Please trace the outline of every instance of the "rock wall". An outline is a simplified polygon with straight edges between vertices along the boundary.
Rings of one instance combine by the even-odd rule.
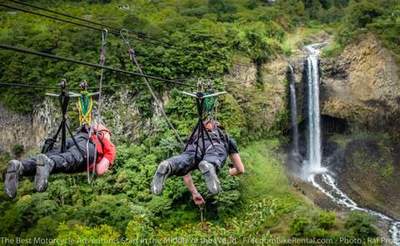
[[[11,153],[15,145],[23,145],[26,152],[40,150],[43,143],[46,138],[55,134],[58,127],[60,117],[59,108],[57,100],[47,99],[42,103],[37,105],[31,115],[23,115],[10,111],[0,104],[0,150]],[[129,90],[121,90],[110,96],[105,96],[102,107],[102,118],[107,125],[113,131],[113,138],[116,142],[121,141],[126,141],[135,142],[138,138],[144,134],[156,130],[155,119],[161,117],[161,113],[156,105],[153,103],[154,115],[153,120],[142,120],[136,102],[136,96],[132,94]],[[77,121],[77,113],[75,109],[75,101],[71,100],[69,107],[69,115],[71,130],[74,132]],[[168,100],[168,96],[163,96],[162,99],[165,104]],[[93,111],[96,112],[96,105]]]
[[[395,59],[389,50],[385,49],[375,36],[370,33],[360,37],[358,41],[348,46],[339,57],[321,60],[322,80],[321,88],[322,114],[345,119],[371,130],[379,130],[383,129],[390,130],[400,129],[399,125],[397,121],[400,117],[400,86],[399,69]]]
[[[11,152],[16,145],[22,145],[26,150],[34,149],[38,149],[42,144],[49,133],[54,133],[55,129],[57,126],[56,118],[57,118],[56,106],[53,101],[47,99],[35,108],[32,115],[25,115],[17,114],[8,110],[2,105],[0,105],[0,151]]]
[[[246,126],[249,132],[247,134],[254,136],[259,136],[270,133],[275,130],[279,130],[288,126],[289,122],[284,120],[288,115],[287,101],[288,93],[288,86],[286,76],[288,62],[283,57],[279,57],[259,67],[249,61],[236,62],[224,79],[227,85],[227,91],[233,96],[240,106],[246,119]]]
[[[338,58],[321,58],[321,113],[330,116],[345,120],[351,124],[346,134],[337,134],[327,139],[331,146],[337,146],[336,154],[339,156],[330,156],[331,162],[331,170],[337,173],[337,179],[339,186],[357,202],[363,206],[383,212],[398,219],[400,218],[400,195],[396,191],[400,189],[400,183],[398,177],[400,173],[400,163],[397,154],[399,150],[400,128],[398,121],[400,117],[400,86],[399,67],[393,54],[383,46],[373,34],[364,34],[356,41],[346,47]]]

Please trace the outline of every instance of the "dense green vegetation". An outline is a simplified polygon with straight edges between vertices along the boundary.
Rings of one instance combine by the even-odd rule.
[[[278,1],[272,6],[256,0],[242,1],[224,1],[220,0],[208,1],[135,1],[135,3],[126,2],[129,9],[120,9],[126,3],[91,4],[82,1],[58,2],[35,1],[35,3],[49,6],[57,10],[99,21],[115,26],[123,26],[163,43],[144,42],[136,39],[131,39],[140,61],[146,73],[170,78],[208,76],[218,77],[224,74],[230,66],[233,53],[241,53],[259,64],[282,52],[280,45],[285,38],[287,32],[305,23],[314,12],[314,4],[300,1]],[[98,61],[100,40],[100,33],[86,29],[27,14],[6,10],[1,13],[2,26],[0,30],[0,42],[13,44],[68,57],[94,62]],[[87,79],[94,85],[97,81],[97,73],[90,68],[63,63],[59,63],[31,56],[2,52],[1,57],[1,81],[54,85],[62,78],[67,78],[74,87],[83,79]],[[2,90],[1,101],[13,109],[25,112],[32,111],[32,105],[42,99],[43,91],[36,91],[33,100],[29,90]],[[107,64],[118,68],[131,69],[126,47],[119,37],[110,36],[107,55]],[[107,86],[128,84],[134,93],[141,93],[143,102],[142,116],[149,116],[148,107],[149,98],[140,82],[140,78],[131,78],[118,74],[106,72]],[[160,92],[170,87],[162,83],[153,80],[153,84]],[[338,8],[342,3],[333,2],[332,8]],[[116,89],[109,89],[110,94]],[[29,97],[21,98],[29,93]]]
[[[230,94],[221,101],[219,118],[243,148],[242,153],[247,170],[243,178],[227,177],[226,169],[222,170],[221,177],[224,192],[216,198],[207,197],[206,222],[200,224],[200,216],[180,178],[169,180],[163,195],[157,198],[149,193],[149,182],[158,162],[179,150],[179,146],[164,121],[152,118],[151,97],[140,79],[106,71],[105,93],[110,96],[124,86],[134,95],[143,120],[152,119],[155,130],[148,132],[144,130],[134,143],[122,138],[118,145],[118,158],[111,172],[88,185],[85,174],[69,175],[56,175],[51,178],[48,192],[35,194],[31,180],[24,179],[21,183],[18,196],[15,201],[10,201],[0,192],[0,236],[56,238],[61,240],[134,240],[149,239],[166,240],[170,237],[203,240],[235,239],[244,242],[252,237],[266,240],[277,237],[333,239],[374,237],[377,233],[368,218],[355,214],[346,219],[338,218],[332,213],[321,211],[292,189],[282,167],[284,157],[279,154],[281,145],[285,143],[282,131],[288,118],[286,111],[279,114],[270,128],[257,118],[265,105],[263,95],[266,86],[260,85]],[[215,77],[216,88],[229,89],[222,76],[232,67],[235,57],[241,57],[255,63],[257,67],[279,55],[290,55],[293,45],[288,38],[299,28],[307,28],[324,25],[341,26],[338,38],[339,46],[346,44],[363,28],[375,31],[397,53],[398,43],[398,5],[393,11],[395,19],[388,8],[364,1],[351,1],[350,7],[347,0],[299,0],[277,1],[273,4],[256,0],[161,0],[157,1],[137,0],[127,1],[30,1],[36,4],[116,26],[123,26],[160,43],[154,44],[131,38],[137,53],[138,59],[146,73],[168,78]],[[71,25],[7,10],[1,10],[0,42],[91,62],[98,62],[100,39],[100,33]],[[0,55],[0,81],[8,83],[24,83],[54,86],[62,78],[66,78],[74,88],[85,78],[94,86],[98,80],[98,72],[91,68],[2,51]],[[181,97],[173,85],[151,80],[154,89],[160,94],[168,92],[170,96],[166,109],[173,123],[182,135],[187,134],[194,122],[195,113],[191,99]],[[13,110],[30,114],[34,105],[43,99],[44,90],[0,88],[0,102]],[[128,70],[132,69],[126,48],[120,38],[110,35],[107,50],[107,65]],[[195,182],[204,195],[205,189],[201,176],[195,175]],[[3,171],[8,157],[2,155],[0,162]],[[364,13],[370,13],[370,19],[364,20]],[[105,112],[105,121],[113,117]],[[267,136],[269,140],[254,142]],[[353,25],[344,25],[349,19]],[[251,98],[243,103],[242,97]]]
[[[205,212],[206,222],[200,223],[200,213],[190,202],[190,197],[183,187],[179,179],[168,180],[167,188],[162,197],[152,197],[148,190],[149,180],[154,170],[155,156],[147,154],[142,148],[123,146],[119,147],[119,155],[115,169],[103,178],[97,180],[91,185],[87,184],[83,175],[66,176],[62,175],[53,176],[48,191],[44,193],[32,193],[32,181],[26,180],[22,182],[18,202],[8,201],[2,193],[2,210],[0,231],[1,235],[12,237],[19,234],[22,238],[57,238],[60,245],[70,240],[98,240],[104,243],[109,241],[128,240],[132,243],[140,242],[169,244],[167,240],[208,241],[215,244],[221,240],[252,243],[252,240],[272,240],[277,237],[282,238],[295,237],[323,238],[337,241],[341,238],[356,238],[376,235],[376,229],[370,225],[370,221],[362,214],[351,215],[345,225],[333,213],[321,211],[315,208],[303,197],[294,192],[281,165],[283,156],[279,150],[279,141],[277,139],[251,144],[241,152],[247,168],[247,174],[240,179],[226,178],[222,172],[224,193],[214,201],[208,200]],[[195,182],[202,184],[200,176],[195,176]],[[200,190],[204,193],[205,187],[200,184]]]
[[[400,29],[400,3],[395,0],[379,0],[365,1],[359,0],[361,1],[352,1],[344,11],[344,15],[338,24],[338,27],[336,33],[336,42],[331,44],[327,53],[329,55],[336,55],[348,44],[359,37],[364,33],[371,32],[378,36],[385,46],[394,52],[394,53],[399,59],[400,51],[400,41],[399,37]]]

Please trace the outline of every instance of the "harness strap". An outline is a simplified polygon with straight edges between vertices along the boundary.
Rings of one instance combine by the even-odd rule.
[[[95,118],[95,124],[102,122],[101,113],[103,99],[102,98],[102,85],[104,78],[104,68],[101,69],[99,84],[99,96],[98,103],[97,114]],[[101,47],[100,51],[99,64],[103,67],[105,63],[106,59],[106,49],[108,32],[107,28],[102,31],[101,40]],[[94,166],[93,170],[92,171],[92,175],[90,175],[90,163],[89,154],[87,157],[87,178],[89,185],[93,179],[94,179],[96,171],[97,157],[97,147],[96,143],[94,143],[95,147],[95,154],[93,162]],[[89,151],[89,142],[92,135],[93,134],[97,134],[94,130],[94,128],[92,124],[89,131],[89,137],[88,141],[86,145],[87,151]],[[97,139],[99,139],[98,136]]]

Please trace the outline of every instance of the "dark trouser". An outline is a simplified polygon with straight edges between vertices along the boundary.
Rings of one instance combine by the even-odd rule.
[[[181,154],[177,156],[172,157],[166,160],[166,161],[170,163],[172,168],[172,172],[171,175],[182,176],[186,175],[191,171],[197,169],[200,161],[206,161],[210,163],[215,167],[217,171],[222,168],[224,164],[227,157],[227,153],[226,149],[224,145],[219,143],[214,143],[214,146],[210,145],[207,147],[205,151],[202,151],[202,148],[199,147],[197,155],[197,158],[195,158],[196,149],[196,145],[192,145],[188,146],[187,150]]]
[[[55,148],[47,153],[46,154],[49,158],[53,160],[55,164],[52,173],[62,172],[67,173],[80,172],[86,170],[87,162],[87,157],[89,154],[89,164],[93,163],[95,157],[96,151],[95,146],[91,141],[87,147],[88,139],[88,134],[80,133],[74,136],[77,143],[78,147],[74,144],[72,139],[67,139],[66,146],[67,150],[63,153],[61,153],[59,148]],[[35,175],[36,171],[36,157],[22,161],[23,169],[23,175],[28,176]]]

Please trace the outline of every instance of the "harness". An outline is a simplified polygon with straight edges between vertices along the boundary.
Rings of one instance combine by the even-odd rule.
[[[46,139],[41,151],[43,154],[47,153],[53,149],[54,145],[57,140],[60,133],[61,133],[61,150],[60,148],[61,153],[66,152],[66,138],[67,130],[74,144],[77,148],[84,159],[85,155],[79,147],[69,126],[67,121],[68,119],[67,114],[70,97],[77,97],[78,94],[68,91],[67,86],[67,82],[64,78],[60,83],[60,90],[61,88],[60,94],[45,93],[49,96],[58,97],[62,114],[62,119],[55,135],[52,137]]]
[[[199,80],[198,84],[198,88],[199,92],[195,93],[189,93],[181,90],[181,93],[195,98],[196,102],[198,117],[197,123],[190,136],[189,140],[184,149],[186,151],[190,143],[196,143],[195,158],[199,151],[199,140],[202,139],[202,145],[203,153],[201,153],[200,159],[204,158],[206,148],[205,143],[205,139],[211,142],[211,146],[214,147],[214,143],[207,129],[205,128],[204,123],[207,119],[209,120],[213,120],[212,113],[214,109],[217,97],[217,96],[227,93],[225,92],[215,92],[209,87],[205,93],[204,90],[203,83]],[[193,159],[197,162],[196,158]]]

